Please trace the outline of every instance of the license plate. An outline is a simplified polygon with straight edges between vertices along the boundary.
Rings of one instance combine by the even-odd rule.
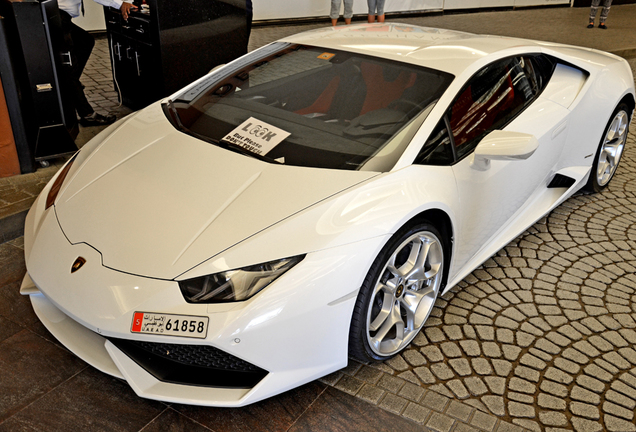
[[[164,314],[145,312],[134,312],[131,330],[132,333],[152,334],[166,336],[176,336],[206,339],[209,319],[208,317],[182,315]]]

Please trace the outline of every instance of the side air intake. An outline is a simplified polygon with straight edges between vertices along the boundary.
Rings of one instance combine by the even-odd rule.
[[[550,188],[570,188],[575,183],[575,179],[560,174],[556,174],[551,181],[547,187]]]

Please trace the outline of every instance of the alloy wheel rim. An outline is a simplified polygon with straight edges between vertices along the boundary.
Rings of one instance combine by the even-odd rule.
[[[444,264],[443,250],[439,239],[432,232],[424,231],[414,234],[405,240],[388,259],[374,288],[367,312],[366,332],[367,340],[372,351],[380,356],[390,356],[398,352],[412,341],[422,327],[433,307],[441,284]]]
[[[627,135],[628,117],[627,113],[621,110],[616,115],[612,121],[604,138],[599,157],[596,176],[598,184],[602,187],[608,184],[615,172],[623,152],[624,147]]]

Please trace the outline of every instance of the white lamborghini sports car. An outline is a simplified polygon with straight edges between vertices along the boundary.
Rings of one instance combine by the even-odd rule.
[[[635,101],[633,76],[625,60],[607,53],[563,45],[394,24],[364,25],[310,31],[277,41],[217,69],[181,91],[110,126],[74,155],[45,188],[28,214],[25,230],[27,274],[21,287],[43,324],[71,351],[101,371],[126,380],[139,396],[164,401],[225,407],[248,405],[345,367],[350,356],[364,361],[388,359],[407,347],[426,322],[436,298],[578,190],[601,191],[613,177],[622,154]]]

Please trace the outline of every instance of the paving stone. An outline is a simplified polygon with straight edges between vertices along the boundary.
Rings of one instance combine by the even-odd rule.
[[[422,348],[421,349],[422,354],[427,358],[429,362],[439,362],[443,360],[444,360],[444,356],[441,351],[437,346],[433,345],[429,345]]]
[[[463,340],[459,342],[462,349],[469,357],[475,357],[480,355],[481,351],[480,346],[478,342],[473,340]]]
[[[615,352],[608,352],[602,356],[602,358],[616,367],[620,369],[629,369],[631,366],[630,362],[624,359],[619,353]]]
[[[523,365],[533,368],[537,370],[542,370],[546,368],[547,364],[542,360],[531,354],[527,353],[521,357],[520,362]]]
[[[464,399],[469,398],[470,394],[460,379],[455,379],[447,382],[446,385],[451,392],[459,399]]]
[[[534,404],[534,397],[530,395],[516,392],[512,391],[507,391],[506,396],[510,401],[514,401],[532,405]]]
[[[596,358],[595,360],[594,358],[594,363],[611,374],[615,375],[619,373],[619,369],[615,366],[612,364],[601,358]]]
[[[535,348],[531,348],[527,351],[534,356],[546,362],[549,362],[553,360],[554,356],[543,351],[539,350]]]
[[[632,400],[636,400],[636,390],[633,385],[629,385],[625,383],[625,379],[630,377],[634,378],[628,374],[623,374],[619,379],[614,381],[610,384],[610,388],[614,391],[618,392],[626,396]]]
[[[502,421],[497,427],[496,431],[499,432],[524,432],[523,428],[517,425],[510,423]]]
[[[573,415],[594,420],[600,419],[600,414],[598,409],[596,406],[579,402],[574,401],[569,403],[569,407],[570,411]]]
[[[613,432],[632,432],[636,431],[636,425],[633,423],[614,416],[609,414],[604,416],[604,424],[608,431]]]
[[[409,382],[414,384],[421,385],[421,382],[417,376],[412,370],[409,370],[398,374],[397,376],[402,379]]]
[[[570,397],[571,399],[591,404],[596,405],[600,404],[600,396],[596,393],[582,387],[575,385],[570,392]]]
[[[598,422],[578,417],[572,417],[570,420],[576,432],[600,432],[604,430],[603,426]]]
[[[434,391],[428,391],[424,396],[420,402],[420,404],[426,407],[439,412],[443,412],[449,403],[451,399]]]
[[[396,377],[391,376],[386,374],[384,374],[381,378],[377,384],[377,386],[395,394],[400,390],[405,383],[404,381]]]
[[[356,396],[369,402],[375,405],[377,405],[380,400],[385,393],[385,391],[375,386],[369,384],[365,384],[356,395]]]
[[[533,418],[535,417],[535,408],[531,405],[522,404],[517,402],[508,402],[508,408],[509,414],[514,417]]]
[[[335,385],[336,388],[350,394],[355,395],[362,387],[365,383],[363,381],[348,375],[343,375],[342,377]]]
[[[487,376],[484,379],[490,391],[496,395],[503,395],[506,389],[506,379],[502,377]]]
[[[559,357],[557,357],[554,361],[555,366],[563,371],[573,375],[578,374],[581,369],[579,365],[569,360]]]
[[[619,354],[633,365],[636,365],[636,351],[632,348],[622,348],[618,350]]]
[[[542,424],[548,426],[567,426],[569,422],[566,416],[562,413],[550,411],[543,411],[539,413],[539,419]]]
[[[433,431],[440,432],[450,432],[453,427],[455,423],[454,419],[446,415],[437,412],[433,412],[426,423],[426,427]]]
[[[399,415],[409,402],[405,399],[395,395],[391,393],[386,393],[384,397],[380,402],[378,406],[386,410]]]
[[[500,350],[499,345],[493,342],[484,342],[482,345],[482,350],[484,354],[488,357],[493,358],[500,358],[502,355],[501,348]]]
[[[431,413],[431,410],[420,405],[413,403],[409,403],[402,413],[403,416],[409,419],[414,421],[419,424],[423,424],[428,418]]]
[[[472,370],[468,360],[463,358],[453,359],[449,360],[449,364],[456,374],[460,376],[468,376],[472,374]]]
[[[566,409],[566,403],[564,399],[560,398],[544,393],[540,393],[537,398],[537,402],[540,407],[557,411],[562,411]]]
[[[495,338],[495,333],[494,328],[490,325],[477,325],[476,324],[475,329],[479,337],[482,341],[493,341]]]
[[[364,366],[356,373],[355,377],[364,381],[368,383],[374,384],[378,382],[382,376],[382,371],[368,366]]]
[[[408,363],[400,356],[399,355],[383,362],[392,368],[397,371],[404,371],[408,369],[409,367]]]
[[[436,382],[437,380],[436,378],[433,374],[428,367],[424,367],[415,368],[414,371],[418,378],[425,384],[432,384]]]
[[[503,355],[507,360],[512,361],[516,361],[521,353],[522,349],[519,347],[514,345],[504,344],[502,347]]]
[[[446,342],[441,344],[441,349],[443,353],[446,357],[453,358],[461,357],[462,356],[462,352],[457,344],[453,342]]]
[[[611,402],[615,403],[624,407],[633,412],[636,407],[636,401],[630,397],[626,397],[625,395],[611,389],[605,393],[605,399]]]
[[[549,367],[546,371],[544,376],[549,379],[556,382],[563,384],[570,384],[574,379],[570,374],[563,372],[563,371],[553,367]]]
[[[515,375],[519,377],[528,381],[535,382],[535,383],[539,382],[541,376],[539,372],[533,369],[523,366],[516,366],[514,371]]]
[[[546,379],[541,381],[539,387],[541,390],[554,396],[563,398],[568,395],[568,388],[565,386]]]
[[[474,396],[480,396],[488,392],[488,389],[482,379],[478,377],[470,377],[463,380],[463,381],[469,392]]]
[[[499,360],[493,359],[491,361],[497,375],[502,376],[507,376],[509,375],[511,370],[512,370],[512,363],[508,361],[503,360]]]
[[[610,414],[614,416],[622,418],[631,422],[634,418],[634,411],[625,408],[609,401],[605,401],[602,406],[602,411],[606,414]]]
[[[483,431],[492,432],[496,426],[497,420],[495,417],[479,411],[475,411],[470,421],[471,425]]]
[[[505,410],[505,403],[503,397],[497,396],[492,396],[484,396],[480,399],[492,413],[499,416],[504,416],[506,411]]]
[[[406,362],[410,364],[411,366],[416,367],[423,365],[427,363],[426,359],[417,350],[411,349],[412,350],[407,350],[402,353],[402,356]]]

